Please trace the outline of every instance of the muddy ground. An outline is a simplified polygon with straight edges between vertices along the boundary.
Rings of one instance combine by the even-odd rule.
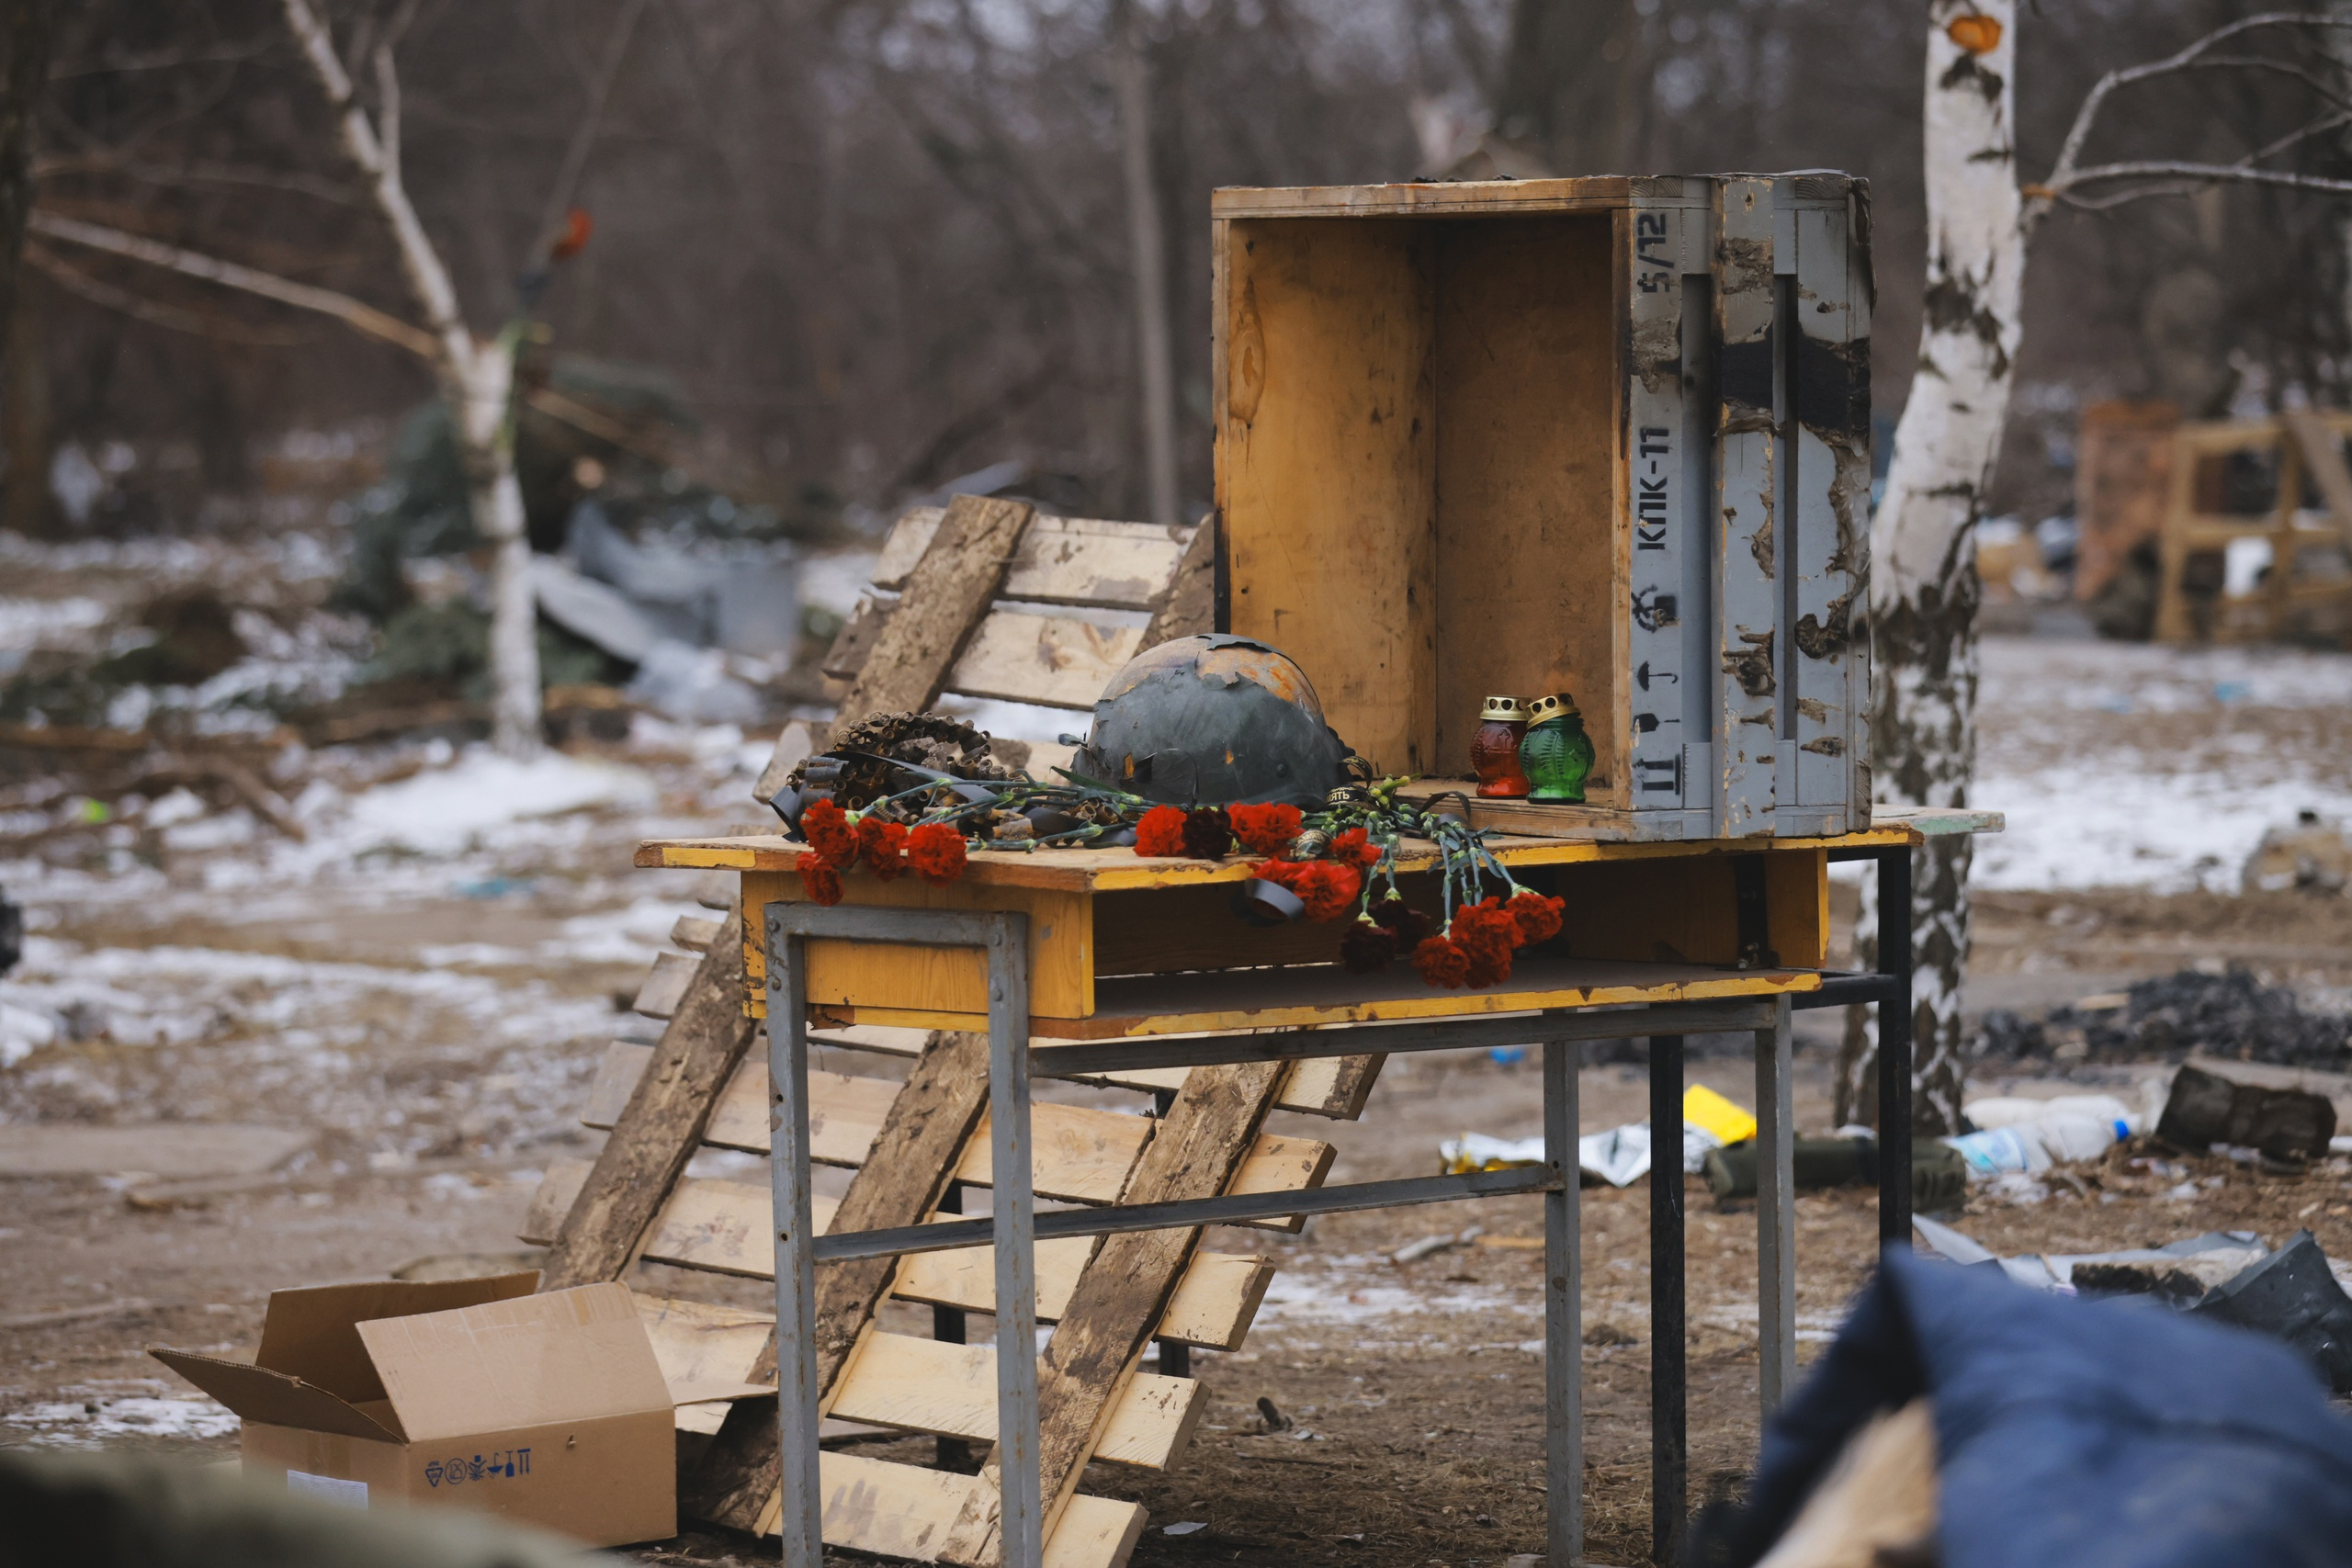
[[[0,778],[0,882],[28,911],[26,961],[0,985],[0,1161],[41,1128],[243,1123],[305,1135],[308,1146],[274,1168],[233,1179],[174,1176],[166,1139],[82,1175],[0,1178],[0,1445],[144,1448],[220,1458],[234,1453],[234,1421],[145,1357],[148,1345],[250,1352],[271,1288],[382,1274],[424,1256],[512,1256],[522,1212],[548,1160],[597,1146],[574,1118],[605,1041],[654,1036],[626,1003],[678,914],[700,913],[687,875],[630,869],[636,840],[744,821],[760,737],[639,717],[626,742],[509,778],[478,752],[403,743],[280,750],[269,774],[307,829],[298,843],[223,797],[116,802],[105,821],[33,767]],[[1982,853],[1970,1006],[2037,1011],[2185,967],[2242,963],[2324,1008],[2352,1000],[2352,897],[2235,893],[2235,868],[2263,829],[2306,807],[2352,815],[2352,661],[2323,656],[1995,641],[1986,646],[1983,796],[2013,821]],[[1542,1548],[1538,1252],[1498,1243],[1538,1234],[1535,1200],[1318,1218],[1296,1238],[1238,1231],[1212,1238],[1220,1251],[1265,1250],[1282,1269],[1244,1350],[1194,1360],[1216,1402],[1191,1450],[1165,1475],[1094,1469],[1085,1485],[1150,1507],[1137,1564],[1334,1562],[1373,1568],[1489,1564]],[[2308,1224],[2333,1255],[2352,1258],[2352,1185],[2342,1159],[2293,1178],[2205,1157],[2157,1171],[2128,1148],[2025,1205],[1979,1199],[1957,1224],[1996,1249],[2082,1251],[2246,1227],[2275,1242]],[[1646,1189],[1586,1190],[1588,1520],[1595,1562],[1645,1562],[1649,1500]],[[1689,1235],[1691,1477],[1697,1498],[1735,1486],[1756,1444],[1753,1209],[1723,1210],[1694,1182]],[[1359,1123],[1283,1117],[1283,1129],[1338,1145],[1337,1180],[1426,1173],[1450,1134],[1531,1134],[1541,1125],[1534,1065],[1465,1054],[1392,1063]],[[0,599],[0,646],[61,626],[95,638],[130,586],[224,575],[209,558],[51,559],[14,544],[17,599]],[[1867,1192],[1799,1199],[1801,1354],[1818,1354],[1871,1261],[1875,1216]],[[1586,1131],[1643,1117],[1647,1089],[1640,1066],[1597,1063],[1581,1078]],[[1835,1019],[1800,1015],[1799,1125],[1827,1131]],[[2133,1098],[2159,1064],[1981,1080],[1979,1091],[2097,1087]],[[256,600],[290,626],[287,661],[334,562],[297,571],[276,558],[247,563],[257,581],[309,582],[309,599]],[[649,1562],[763,1556],[741,1539],[695,1535],[635,1555]],[[1694,1060],[1689,1077],[1752,1103],[1747,1063],[1722,1055]],[[1405,1242],[1480,1224],[1485,1237],[1399,1268],[1387,1256]],[[763,1286],[696,1276],[702,1293],[753,1303]],[[865,1451],[918,1459],[928,1439],[896,1439]],[[1262,1432],[1261,1396],[1295,1424]],[[1856,888],[1838,883],[1835,905],[1850,920]]]
[[[124,1178],[6,1182],[0,1224],[0,1440],[232,1451],[234,1428],[143,1356],[149,1344],[247,1351],[272,1286],[383,1273],[420,1255],[505,1252],[544,1160],[594,1142],[548,1108],[583,1087],[597,1032],[560,1049],[486,1044],[473,996],[361,989],[317,1004],[365,1032],[343,1076],[271,1066],[286,1024],[246,1022],[183,1044],[54,1046],[18,1069],[15,1111],[94,1114],[101,1098],[129,1121],[201,1117],[327,1126],[313,1153],[247,1190]],[[1153,1521],[1135,1561],[1472,1564],[1542,1549],[1538,1252],[1494,1243],[1541,1233],[1536,1201],[1320,1217],[1296,1238],[1235,1231],[1213,1245],[1269,1251],[1283,1270],[1244,1351],[1196,1358],[1216,1403],[1192,1450],[1171,1473],[1144,1476],[1097,1466],[1089,1488],[1146,1502]],[[2199,956],[2226,954],[2327,987],[2352,981],[2352,902],[2136,894],[1988,895],[1980,906],[1980,998],[2072,998]],[[2352,1257],[2352,1190],[2340,1160],[2304,1177],[2276,1178],[2216,1158],[2187,1161],[2198,1196],[2175,1199],[2182,1173],[2134,1170],[2126,1149],[2035,1206],[1977,1203],[1959,1223],[1996,1249],[2067,1251],[2160,1242],[2209,1228],[2252,1228],[2275,1240],[2309,1224],[2332,1253]],[[50,925],[42,939],[93,950],[272,954],[346,976],[421,942],[514,953],[562,938],[566,899],[616,868],[620,849],[586,848],[567,884],[508,908],[464,897],[210,928],[184,909],[159,929],[128,908]],[[1646,1188],[1585,1191],[1590,1533],[1598,1562],[1645,1561],[1649,1491]],[[1754,1213],[1747,1204],[1724,1210],[1693,1180],[1690,1206],[1691,1478],[1698,1497],[1736,1486],[1755,1445]],[[1467,1053],[1391,1063],[1360,1123],[1283,1119],[1340,1146],[1334,1180],[1416,1174],[1430,1169],[1438,1139],[1467,1128],[1516,1135],[1540,1123],[1534,1067]],[[1799,1199],[1801,1354],[1817,1354],[1869,1265],[1875,1222],[1869,1195],[1850,1190]],[[644,1028],[613,1006],[641,964],[619,957],[538,965],[525,993],[571,1021]],[[1581,1077],[1587,1131],[1642,1117],[1647,1086],[1640,1066],[1597,1065]],[[1802,1126],[1826,1127],[1830,1022],[1806,1019],[1796,1102]],[[1477,1224],[1485,1238],[1400,1268],[1385,1256],[1407,1241]],[[642,1555],[650,1561],[752,1556],[742,1540],[696,1535]],[[1751,1100],[1748,1063],[1717,1055],[1693,1062],[1690,1077]],[[2065,1079],[2124,1092],[2157,1068],[2102,1066]],[[1295,1422],[1292,1431],[1262,1435],[1255,1402],[1264,1396]],[[929,1442],[911,1438],[865,1450],[915,1459]],[[483,970],[514,996],[519,964]],[[234,1020],[239,985],[232,979],[217,1016]]]

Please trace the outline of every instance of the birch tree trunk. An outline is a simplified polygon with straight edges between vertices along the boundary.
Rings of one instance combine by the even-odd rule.
[[[1920,359],[1897,433],[1885,493],[1872,522],[1873,762],[1878,798],[1892,806],[1966,807],[1976,761],[1974,710],[1978,686],[1976,525],[1998,453],[2019,335],[2025,237],[2013,140],[2014,0],[1931,0],[1925,106],[1925,162],[1928,252]],[[1939,838],[1916,854],[1913,875],[1915,1107],[1919,1128],[1935,1134],[1959,1130],[1965,1065],[1961,1017],[1962,973],[1969,954],[1969,837]],[[1876,1026],[1855,1010],[1839,1062],[1838,1119],[1849,1122],[1875,1104]],[[1875,899],[1867,894],[1862,931],[1874,931]]]
[[[468,483],[469,509],[477,533],[493,551],[491,638],[494,745],[509,756],[528,757],[542,749],[536,609],[529,576],[529,549],[513,448],[512,395],[516,344],[512,332],[488,344],[478,341],[462,320],[453,283],[404,189],[400,163],[400,94],[389,48],[378,48],[374,61],[381,106],[377,121],[365,112],[323,19],[308,0],[282,0],[290,28],[336,117],[345,153],[368,176],[371,193],[395,240],[402,268],[438,348],[437,367]]]

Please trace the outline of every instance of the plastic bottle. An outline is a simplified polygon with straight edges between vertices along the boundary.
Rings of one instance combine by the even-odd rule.
[[[2136,1130],[2137,1117],[2121,1102],[2108,1095],[2061,1096],[2048,1100],[2014,1098],[1980,1100],[1964,1107],[1967,1114],[1983,1131],[1941,1140],[1959,1151],[1968,1163],[1972,1178],[1982,1180],[2008,1170],[2037,1174],[2054,1164],[2093,1160]]]
[[[1982,1180],[2010,1171],[2036,1174],[2048,1168],[2052,1162],[2032,1122],[2012,1127],[2001,1127],[1939,1140],[1959,1152],[1967,1163],[1970,1179]]]

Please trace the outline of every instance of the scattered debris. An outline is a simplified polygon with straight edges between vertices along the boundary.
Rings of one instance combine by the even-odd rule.
[[[1582,1333],[1582,1342],[1589,1347],[1600,1348],[1636,1344],[1640,1342],[1638,1337],[1606,1320],[1600,1320],[1587,1325]]]
[[[2054,1165],[2097,1159],[2119,1141],[2136,1133],[2140,1118],[2120,1101],[2107,1096],[2068,1096],[2050,1100],[1993,1099],[1968,1104],[1963,1111],[1981,1130],[1938,1140],[1962,1156],[1971,1179],[1986,1180],[2013,1172],[2036,1177]]]
[[[2242,884],[2246,892],[2297,891],[2329,895],[2345,893],[2352,884],[2352,837],[2342,823],[2324,819],[2319,811],[2303,809],[2293,827],[2269,829],[2245,863]]]
[[[1161,1533],[1166,1536],[1182,1537],[1192,1535],[1207,1528],[1206,1523],[1202,1521],[1182,1521],[1163,1527]]]
[[[2197,1154],[2216,1145],[2254,1148],[2276,1161],[2302,1162],[2327,1155],[2336,1126],[2335,1107],[2329,1097],[2305,1090],[2244,1083],[2195,1066],[2183,1066],[2176,1076],[2154,1136],[2179,1151]]]
[[[1792,1154],[1796,1190],[1806,1191],[1850,1186],[1875,1186],[1879,1176],[1875,1136],[1863,1133],[1840,1136],[1795,1139]],[[1961,1153],[1941,1141],[1919,1140],[1913,1145],[1912,1188],[1914,1209],[1932,1213],[1958,1210],[1965,1204],[1968,1168]],[[1753,1142],[1709,1151],[1702,1167],[1713,1197],[1720,1202],[1755,1198],[1758,1190],[1757,1154]]]
[[[2192,1314],[2260,1332],[2286,1342],[2319,1368],[2336,1394],[2352,1393],[2352,1303],[2311,1233],[2301,1230],[2282,1247],[2215,1287],[2188,1310]]]
[[[1397,1265],[1406,1265],[1435,1254],[1470,1244],[1483,1235],[1483,1227],[1474,1225],[1457,1234],[1432,1235],[1419,1238],[1398,1248],[1390,1254],[1391,1262]]]
[[[1284,1415],[1269,1396],[1260,1395],[1255,1402],[1261,1425],[1255,1429],[1263,1433],[1283,1432],[1292,1429],[1295,1424],[1290,1417]]]
[[[1702,1084],[1689,1087],[1684,1099],[1683,1168],[1686,1174],[1699,1174],[1709,1151],[1754,1137],[1757,1124],[1752,1113]],[[1647,1174],[1651,1164],[1650,1128],[1645,1120],[1580,1137],[1578,1162],[1582,1172],[1621,1189]],[[1441,1168],[1447,1175],[1540,1165],[1545,1162],[1544,1140],[1541,1134],[1512,1140],[1473,1132],[1440,1143]]]
[[[2218,974],[2190,968],[2131,986],[2122,1008],[2060,1007],[2039,1021],[2002,1009],[1984,1014],[1977,1055],[1994,1062],[2044,1060],[2069,1062],[2181,1061],[2193,1053],[2239,1060],[2340,1069],[2352,1060],[2352,1018],[2312,1010],[2288,987],[2264,986],[2250,969],[2234,963]]]

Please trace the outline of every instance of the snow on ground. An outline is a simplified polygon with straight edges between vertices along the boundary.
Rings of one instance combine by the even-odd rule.
[[[332,840],[338,853],[394,846],[427,852],[458,851],[481,837],[521,820],[552,817],[592,807],[630,810],[650,808],[659,798],[653,780],[643,770],[552,751],[524,761],[479,747],[448,767],[427,771],[352,798]]]
[[[2138,886],[2162,891],[2236,888],[2242,865],[2267,829],[2293,824],[2301,810],[2352,822],[2352,656],[2284,649],[2206,649],[2003,637],[1985,640],[1980,700],[1980,772],[1972,804],[2007,814],[2006,832],[1978,839],[1973,873],[1978,886],[2018,890]]]
[[[20,1429],[17,1440],[26,1446],[85,1449],[112,1448],[123,1442],[196,1441],[235,1436],[241,1427],[238,1417],[210,1398],[99,1395],[90,1398],[29,1404],[0,1418],[7,1426]]]

